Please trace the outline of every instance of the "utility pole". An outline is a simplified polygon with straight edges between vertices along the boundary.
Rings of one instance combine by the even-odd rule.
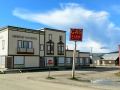
[[[73,54],[73,60],[72,73],[72,78],[75,78],[75,65],[76,53],[76,42],[78,41],[75,41],[75,46]]]
[[[94,67],[94,62],[92,54],[92,46],[91,48],[91,57],[93,64]]]

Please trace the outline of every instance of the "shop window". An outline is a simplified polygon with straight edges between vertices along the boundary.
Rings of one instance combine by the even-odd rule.
[[[24,62],[24,56],[14,56],[14,64],[19,65],[23,64],[22,65],[25,63]]]
[[[84,63],[83,62],[83,58],[80,58],[80,64]]]

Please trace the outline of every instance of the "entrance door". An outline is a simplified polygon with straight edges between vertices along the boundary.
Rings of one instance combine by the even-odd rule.
[[[6,68],[11,68],[9,69],[13,68],[12,65],[13,65],[12,62],[13,64],[12,57],[6,57]]]
[[[45,62],[44,57],[40,57],[40,67],[45,67]]]
[[[83,58],[83,64],[85,67],[86,63],[86,58]]]
[[[54,57],[54,66],[58,66],[58,61],[57,57]]]

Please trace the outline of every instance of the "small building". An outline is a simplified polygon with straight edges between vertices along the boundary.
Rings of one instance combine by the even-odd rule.
[[[72,66],[72,65],[73,61],[72,63],[73,59],[73,54],[74,50],[66,50],[66,66]],[[75,65],[77,65],[78,67],[79,63],[78,60],[79,62],[79,50],[76,50],[76,54]]]
[[[118,65],[119,61],[118,53],[110,53],[108,54],[104,54],[102,57],[102,65]]]
[[[79,52],[79,61],[80,59],[79,64],[81,66],[90,66],[90,52]]]
[[[101,65],[101,58],[98,56],[93,56],[92,59],[93,63],[94,61],[93,65],[99,65],[97,66]]]

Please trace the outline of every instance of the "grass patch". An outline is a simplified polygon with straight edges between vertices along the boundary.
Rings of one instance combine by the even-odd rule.
[[[75,78],[69,78],[70,80],[79,81],[80,81],[80,80],[74,77]]]
[[[5,73],[0,71],[0,74],[4,74]]]
[[[120,76],[120,70],[119,72],[115,73],[116,76]]]
[[[71,80],[82,82],[90,82],[90,80],[83,80],[73,77],[75,78],[68,78]]]
[[[50,77],[45,78],[48,79],[54,79],[56,78]]]

